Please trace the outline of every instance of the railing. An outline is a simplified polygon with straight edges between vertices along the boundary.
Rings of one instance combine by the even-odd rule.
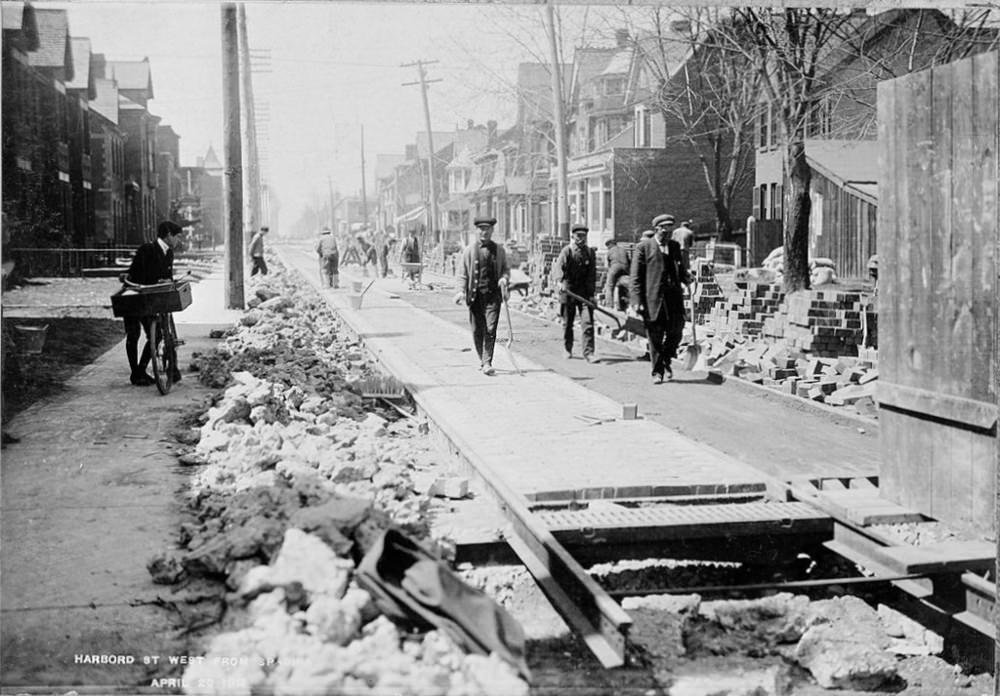
[[[135,247],[103,247],[99,248],[14,248],[5,250],[4,257],[15,262],[15,267],[20,275],[27,277],[64,277],[83,276],[88,269],[121,267],[122,271],[126,269],[135,251]],[[194,259],[219,257],[223,251],[203,250],[201,251],[186,251],[177,254],[175,261],[185,258]]]

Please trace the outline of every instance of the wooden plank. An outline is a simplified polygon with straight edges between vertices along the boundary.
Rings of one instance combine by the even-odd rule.
[[[950,289],[952,279],[950,275],[951,221],[953,199],[952,182],[952,118],[951,109],[953,73],[950,65],[934,68],[931,99],[932,107],[931,115],[933,135],[932,167],[925,191],[930,204],[928,212],[929,232],[926,236],[931,248],[928,263],[930,274],[930,285],[927,289],[929,297],[930,320],[937,324],[952,302]],[[952,361],[962,361],[961,355],[968,350],[967,346],[954,346],[947,334],[941,333],[929,357],[928,371],[923,385],[930,390],[958,393],[949,388]]]
[[[971,447],[972,489],[971,507],[974,526],[977,531],[987,533],[995,528],[996,480],[996,437],[992,434],[970,433]]]
[[[910,294],[907,301],[910,317],[907,327],[908,335],[908,366],[911,378],[904,384],[927,387],[933,368],[933,356],[938,350],[939,333],[935,331],[929,304],[930,291],[929,264],[931,260],[930,244],[935,232],[930,228],[931,208],[927,188],[931,175],[933,133],[931,121],[931,91],[933,72],[923,71],[910,75],[910,102],[906,114],[907,136],[907,165],[903,172],[909,200],[906,209],[909,223],[904,233],[909,249],[909,282],[905,285]]]
[[[896,241],[900,222],[898,217],[900,213],[898,200],[899,178],[893,175],[896,162],[897,145],[896,140],[897,103],[896,96],[899,90],[899,79],[881,82],[877,87],[877,114],[879,138],[880,204],[877,211],[877,224],[878,228],[877,251],[881,259],[896,259]],[[880,377],[898,382],[895,356],[897,342],[893,334],[897,321],[895,310],[897,264],[885,263],[879,270],[879,295],[877,301],[879,316]]]
[[[973,257],[973,281],[975,289],[972,300],[973,326],[973,340],[970,346],[973,361],[969,396],[975,398],[994,402],[997,396],[991,374],[991,361],[996,333],[1000,328],[996,321],[995,286],[997,282],[996,271],[997,208],[998,136],[1000,132],[1000,116],[997,111],[998,98],[998,73],[997,58],[995,54],[982,54],[971,59],[973,64],[973,117],[977,172],[975,204],[972,212],[975,222],[970,231],[973,236],[972,246],[979,251]]]
[[[998,409],[994,404],[913,387],[890,383],[880,379],[877,386],[876,397],[880,404],[958,423],[982,430],[989,430],[997,423]]]
[[[976,178],[973,139],[973,76],[971,60],[962,60],[952,66],[954,77],[952,108],[953,146],[953,203],[951,221],[952,236],[951,251],[951,284],[954,304],[940,329],[943,334],[950,336],[950,345],[957,351],[950,380],[946,388],[951,395],[968,397],[973,376],[971,355],[968,348],[974,342],[972,304],[975,292],[972,274],[974,257],[978,252],[973,245],[971,236],[973,196],[972,190],[980,185]]]
[[[972,502],[976,480],[973,469],[973,450],[972,443],[973,433],[967,430],[956,428],[948,428],[944,434],[944,443],[949,451],[947,461],[951,463],[951,479],[950,483],[952,506],[945,514],[935,515],[958,530],[966,530],[975,527]]]
[[[875,550],[873,554],[877,560],[900,574],[956,572],[962,570],[984,570],[992,568],[995,563],[996,545],[983,541],[951,541],[946,543],[920,546],[891,546]]]

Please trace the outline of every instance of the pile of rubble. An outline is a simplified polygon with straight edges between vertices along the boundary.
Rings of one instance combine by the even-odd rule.
[[[398,408],[379,408],[363,395],[365,382],[378,370],[353,336],[305,284],[287,276],[275,262],[276,271],[258,283],[249,311],[211,354],[196,356],[192,366],[205,384],[228,387],[201,419],[196,446],[181,455],[181,463],[196,466],[189,487],[190,520],[181,527],[178,548],[156,554],[147,565],[155,582],[186,588],[214,586],[220,589],[199,615],[195,629],[216,622],[224,630],[209,639],[183,673],[185,690],[195,693],[527,693],[527,686],[512,665],[495,656],[470,654],[440,629],[411,635],[380,614],[373,597],[356,582],[355,566],[387,528],[399,529],[445,557],[452,548],[448,539],[433,539],[429,523],[439,502],[430,494],[466,495],[466,487],[447,483],[453,478],[430,440],[426,423]]]

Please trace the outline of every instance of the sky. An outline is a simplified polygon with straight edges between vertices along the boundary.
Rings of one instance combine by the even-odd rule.
[[[363,126],[367,195],[372,195],[376,154],[401,154],[426,126],[420,89],[402,83],[418,81],[417,67],[402,67],[417,60],[436,61],[425,67],[430,84],[428,95],[433,131],[451,131],[471,120],[479,124],[496,119],[500,129],[513,125],[515,106],[511,89],[519,62],[548,60],[549,50],[543,22],[544,6],[489,4],[407,4],[395,2],[276,2],[259,0],[245,5],[251,53],[270,56],[254,63],[254,100],[268,113],[260,148],[266,152],[265,176],[281,202],[281,219],[290,225],[305,208],[326,199],[329,185],[342,194],[355,194],[361,189],[361,132]],[[180,135],[181,165],[190,166],[212,146],[220,159],[224,156],[220,3],[195,0],[185,2],[92,0],[58,3],[40,1],[35,6],[67,8],[71,36],[91,38],[93,51],[105,54],[109,60],[150,59],[154,96],[148,108]],[[615,6],[561,6],[562,49],[569,55],[574,44],[607,41],[622,15]]]

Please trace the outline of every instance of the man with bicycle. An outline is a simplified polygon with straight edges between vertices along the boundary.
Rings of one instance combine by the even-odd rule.
[[[173,278],[174,249],[179,246],[183,229],[171,221],[163,221],[158,225],[156,241],[140,245],[136,251],[125,277],[128,282],[143,285],[152,285]],[[156,381],[146,371],[151,358],[150,329],[153,317],[127,317],[123,318],[126,334],[125,349],[131,370],[130,383],[137,386],[150,386]],[[138,355],[138,339],[143,330],[147,339],[141,355]],[[181,376],[177,369],[171,377],[172,381],[180,381]]]

